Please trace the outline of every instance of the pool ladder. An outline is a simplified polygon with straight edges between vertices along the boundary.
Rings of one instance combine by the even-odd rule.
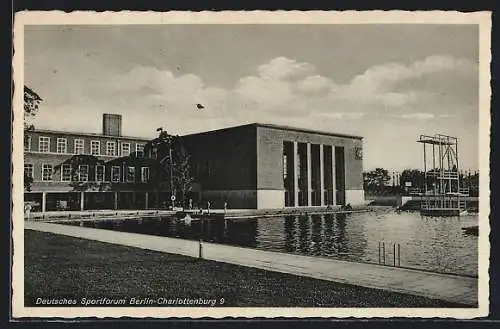
[[[386,243],[382,241],[379,241],[378,248],[378,263],[381,265],[392,265],[387,263]],[[393,243],[393,261],[392,266],[396,267],[400,267],[401,265],[400,243]]]

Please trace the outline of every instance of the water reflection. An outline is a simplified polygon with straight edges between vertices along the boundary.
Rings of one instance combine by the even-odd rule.
[[[458,218],[438,218],[422,217],[417,213],[396,213],[384,211],[358,214],[349,214],[274,217],[231,221],[215,220],[193,221],[189,225],[166,218],[147,218],[135,220],[115,220],[95,222],[85,222],[84,226],[146,234],[199,240],[276,251],[327,257],[355,261],[378,263],[378,242],[385,242],[387,264],[393,265],[393,244],[401,244],[401,266],[461,274],[477,275],[477,237],[464,234],[461,228],[465,226],[477,225],[477,216],[466,216]]]

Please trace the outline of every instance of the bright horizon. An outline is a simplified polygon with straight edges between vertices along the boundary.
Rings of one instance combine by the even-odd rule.
[[[102,113],[118,113],[123,115],[123,135],[153,138],[159,126],[171,133],[180,135],[257,122],[292,126],[300,128],[364,136],[364,171],[380,167],[391,171],[422,168],[422,148],[416,141],[420,134],[446,134],[458,137],[461,169],[478,169],[478,28],[472,25],[219,25],[61,26],[27,26],[25,32],[25,83],[44,99],[34,123],[37,128],[94,133],[101,133]],[[204,110],[196,110],[196,104],[203,104]]]

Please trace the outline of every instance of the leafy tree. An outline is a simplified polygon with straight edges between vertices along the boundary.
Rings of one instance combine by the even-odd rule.
[[[27,132],[34,129],[34,125],[29,123],[31,119],[35,116],[38,110],[39,105],[42,99],[37,93],[28,87],[24,85],[24,134],[25,142],[27,139]],[[24,174],[24,189],[27,191],[31,191],[33,181],[33,177]]]
[[[182,204],[185,204],[187,195],[191,190],[191,186],[193,179],[191,173],[190,156],[182,144],[180,137],[169,134],[161,128],[157,129],[159,133],[158,137],[145,144],[144,150],[145,154],[150,155],[158,160],[157,165],[155,169],[156,173],[156,185],[159,190],[162,182],[167,184],[168,188],[174,196],[180,191]]]
[[[401,172],[400,179],[400,181],[401,187],[405,187],[407,182],[410,182],[412,187],[416,187],[423,188],[425,183],[424,174],[421,170],[415,169],[406,169]]]
[[[377,168],[371,171],[363,173],[363,179],[364,187],[365,191],[375,193],[382,194],[385,189],[385,187],[390,180],[390,177],[387,170],[382,168]]]
[[[28,87],[24,85],[24,128],[26,132],[35,128],[33,124],[29,124],[29,120],[35,116],[38,111],[39,105],[42,99],[37,93]]]
[[[90,155],[79,154],[71,157],[66,160],[58,165],[54,167],[55,171],[62,170],[62,166],[66,164],[71,165],[71,181],[69,185],[73,188],[74,191],[87,191],[91,190],[96,191],[105,191],[110,189],[110,184],[107,182],[96,182],[92,178],[95,174],[95,165],[104,165],[106,161],[101,160],[94,156]],[[80,165],[87,165],[88,181],[80,181],[79,177],[80,171]]]

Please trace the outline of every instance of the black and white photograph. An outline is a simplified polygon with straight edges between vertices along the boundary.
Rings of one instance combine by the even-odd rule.
[[[180,12],[158,13],[29,12],[19,12],[14,19],[13,225],[12,312],[14,317],[57,318],[120,316],[164,318],[175,317],[440,317],[469,319],[488,315],[489,259],[490,17],[489,12]]]

